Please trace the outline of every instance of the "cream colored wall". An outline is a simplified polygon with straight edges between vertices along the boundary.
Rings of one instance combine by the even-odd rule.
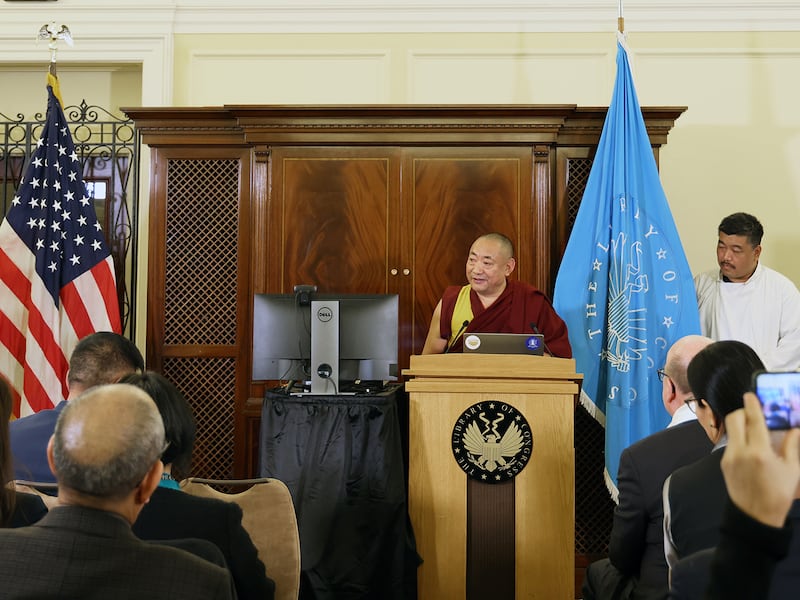
[[[73,47],[59,46],[59,67],[66,104],[76,104],[82,99],[114,109],[127,105],[212,105],[250,103],[502,103],[563,103],[601,106],[609,104],[615,72],[615,28],[618,3],[607,0],[510,0],[499,5],[489,0],[425,0],[413,3],[391,0],[290,0],[114,0],[63,0],[45,3],[0,2],[0,111],[10,116],[44,110],[44,72],[49,54],[45,43],[33,41],[42,22],[68,23],[76,42]],[[687,105],[661,153],[661,175],[692,269],[713,268],[716,227],[722,216],[743,209],[757,214],[766,228],[763,260],[800,283],[800,265],[793,259],[800,249],[795,230],[800,201],[798,121],[800,117],[800,4],[742,0],[734,5],[724,0],[703,0],[677,5],[669,0],[625,0],[626,26],[634,57],[637,88],[642,105]],[[149,172],[142,173],[137,341],[144,341],[145,297]]]
[[[77,65],[61,64],[58,68],[62,96],[65,106],[79,105],[84,99],[89,104],[99,106],[108,110],[118,117],[125,117],[119,110],[119,106],[141,105],[142,78],[140,65]],[[46,51],[42,63],[22,65],[0,63],[0,89],[5,90],[0,96],[0,111],[13,119],[20,112],[27,118],[32,118],[35,113],[45,113],[47,100],[46,79],[48,65]]]
[[[176,35],[174,103],[180,105],[212,105],[246,103],[572,103],[580,105],[608,105],[614,81],[616,48],[614,31],[609,33],[447,34],[247,35]],[[692,269],[696,271],[715,267],[716,227],[723,216],[739,210],[755,213],[765,226],[763,261],[800,283],[800,241],[795,228],[800,210],[800,100],[800,34],[781,32],[759,33],[630,33],[628,42],[633,52],[637,90],[642,106],[673,105],[689,107],[676,124],[661,155],[662,180]]]

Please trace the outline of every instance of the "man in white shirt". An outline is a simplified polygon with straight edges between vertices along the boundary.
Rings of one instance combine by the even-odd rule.
[[[695,282],[702,333],[716,340],[739,340],[752,347],[769,370],[797,370],[800,366],[800,293],[794,283],[781,274],[762,265],[759,261],[763,228],[758,219],[746,213],[735,213],[724,218],[718,228],[717,258],[719,269],[699,274],[695,278]]]

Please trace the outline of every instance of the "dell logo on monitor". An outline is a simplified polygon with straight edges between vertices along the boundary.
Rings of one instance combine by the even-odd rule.
[[[318,309],[317,314],[317,318],[322,322],[328,322],[332,319],[333,315],[332,311],[329,307],[323,306]]]

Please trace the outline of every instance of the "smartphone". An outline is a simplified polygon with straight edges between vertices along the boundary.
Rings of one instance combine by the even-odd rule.
[[[754,384],[755,392],[761,403],[767,426],[771,430],[784,430],[800,426],[800,372],[762,372],[754,374]]]

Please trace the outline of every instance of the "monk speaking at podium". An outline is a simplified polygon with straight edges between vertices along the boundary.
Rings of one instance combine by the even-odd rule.
[[[508,279],[516,265],[513,244],[507,237],[499,233],[491,233],[480,236],[471,246],[466,264],[467,286],[448,286],[441,299],[435,308],[422,354],[461,352],[463,348],[463,336],[468,333],[494,333],[543,334],[545,351],[554,357],[571,358],[572,354],[565,323],[556,313],[549,299],[541,291],[526,283]]]

